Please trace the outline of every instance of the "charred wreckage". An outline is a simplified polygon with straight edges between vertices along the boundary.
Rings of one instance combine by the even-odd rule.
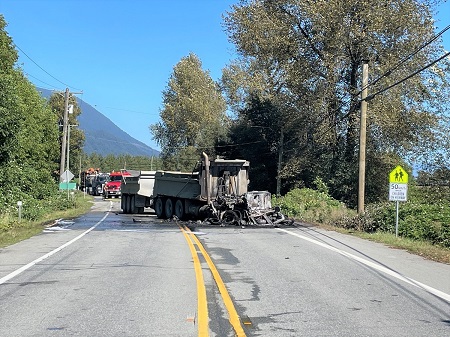
[[[145,208],[153,208],[158,219],[198,220],[205,224],[225,226],[235,225],[246,226],[274,226],[289,225],[294,222],[282,214],[279,207],[271,207],[271,194],[267,191],[247,191],[249,180],[248,176],[249,166],[249,161],[239,159],[231,160],[220,159],[210,160],[204,152],[192,173],[169,171],[143,171],[127,170],[127,174],[123,174],[121,207],[124,214],[138,214],[143,213]]]

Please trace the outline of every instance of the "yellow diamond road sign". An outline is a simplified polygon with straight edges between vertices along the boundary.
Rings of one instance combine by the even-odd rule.
[[[408,174],[401,166],[397,166],[395,169],[390,172],[389,177],[389,181],[390,183],[394,183],[407,184],[408,182]]]

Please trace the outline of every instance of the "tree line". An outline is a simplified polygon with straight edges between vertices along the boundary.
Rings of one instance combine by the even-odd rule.
[[[3,219],[7,219],[9,214],[17,214],[17,202],[21,201],[24,206],[24,217],[31,219],[38,218],[43,212],[60,207],[66,207],[64,198],[60,198],[59,187],[60,176],[59,167],[61,155],[62,129],[64,109],[64,93],[54,92],[48,100],[42,97],[39,91],[25,76],[22,69],[17,66],[18,56],[13,40],[6,31],[7,24],[4,17],[0,14],[0,173],[0,213]],[[159,169],[163,166],[158,158],[119,156],[94,154],[90,156],[82,152],[85,138],[82,130],[76,127],[78,115],[82,112],[75,99],[72,95],[68,101],[73,107],[73,113],[69,114],[70,136],[70,160],[68,169],[77,177],[79,172],[90,167],[99,167],[105,172],[126,168],[135,169]]]
[[[357,203],[360,112],[362,85],[362,64],[369,64],[366,163],[366,201],[373,202],[385,199],[388,194],[388,174],[397,164],[406,167],[410,173],[417,169],[432,172],[449,165],[449,57],[434,63],[445,54],[441,37],[435,33],[433,13],[440,1],[391,0],[385,1],[352,0],[348,1],[252,0],[233,5],[224,16],[224,28],[236,49],[237,58],[223,69],[222,78],[214,85],[207,71],[202,71],[200,59],[194,54],[189,54],[176,65],[163,96],[160,122],[150,126],[166,160],[172,160],[178,156],[194,158],[206,150],[217,156],[248,159],[251,164],[251,189],[266,189],[283,194],[297,187],[314,187],[314,182],[318,177],[327,185],[332,196],[354,207]]]
[[[202,152],[227,158],[245,158],[251,162],[250,189],[284,194],[297,187],[313,187],[318,178],[326,184],[330,195],[352,206],[356,205],[358,170],[359,115],[361,101],[363,61],[369,63],[366,174],[366,201],[373,202],[387,198],[387,174],[399,163],[410,171],[419,168],[427,173],[427,181],[434,181],[429,175],[439,174],[439,181],[449,181],[441,176],[449,162],[449,59],[445,58],[431,67],[423,68],[445,54],[441,37],[436,35],[433,18],[434,10],[440,1],[393,0],[383,1],[352,0],[348,1],[252,0],[233,5],[224,16],[223,26],[235,48],[237,57],[223,69],[221,79],[215,82],[207,71],[203,70],[200,58],[193,52],[182,58],[174,68],[163,93],[160,121],[149,126],[153,138],[161,148],[161,159],[89,155],[83,154],[84,134],[76,127],[71,128],[70,147],[70,170],[75,173],[90,167],[100,168],[105,172],[121,169],[161,169],[191,171]],[[17,200],[43,200],[57,192],[62,131],[60,126],[64,108],[63,96],[55,92],[48,101],[43,99],[16,64],[18,56],[11,37],[6,33],[6,20],[0,15],[0,206],[2,212],[14,210]],[[74,126],[81,111],[72,96],[69,103],[74,105],[74,113],[69,116],[69,124]]]

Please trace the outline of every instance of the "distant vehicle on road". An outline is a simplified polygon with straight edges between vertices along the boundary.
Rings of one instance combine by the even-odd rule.
[[[121,195],[121,189],[122,179],[123,175],[127,175],[129,173],[115,172],[114,171],[109,174],[109,180],[104,184],[103,189],[103,195],[104,199],[107,199],[114,196],[116,198],[120,197]]]
[[[104,185],[110,180],[109,174],[107,173],[103,173],[96,175],[92,181],[92,185],[91,194],[95,196],[99,196],[103,194]]]
[[[98,169],[90,168],[80,173],[80,190],[85,192],[89,194],[93,194],[92,187],[92,183],[95,177],[99,174],[100,170],[101,169]]]

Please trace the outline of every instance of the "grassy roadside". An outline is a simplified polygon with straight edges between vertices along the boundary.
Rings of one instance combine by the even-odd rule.
[[[0,217],[0,248],[8,246],[31,237],[38,234],[46,227],[52,224],[56,220],[61,218],[68,219],[77,217],[88,212],[92,205],[93,197],[89,195],[84,195],[80,193],[75,196],[73,207],[65,210],[58,211],[54,211],[47,213],[40,219],[35,221],[31,221],[23,219],[19,222],[17,217],[13,219],[5,216]]]
[[[392,248],[398,249],[402,249],[411,253],[433,261],[448,264],[450,264],[450,249],[434,245],[425,241],[414,240],[406,238],[398,237],[394,234],[383,232],[370,233],[359,231],[346,229],[324,224],[316,224],[317,227],[327,230],[355,236],[364,239],[380,243]]]
[[[381,243],[391,248],[402,249],[430,260],[450,264],[450,248],[443,244],[432,242],[426,238],[441,237],[440,242],[446,243],[444,236],[449,234],[442,229],[448,228],[448,222],[450,218],[450,209],[445,201],[450,200],[450,190],[442,190],[438,196],[439,202],[434,200],[427,189],[422,188],[411,191],[413,201],[402,205],[399,237],[395,236],[392,229],[395,224],[392,219],[395,219],[395,207],[385,203],[374,205],[369,215],[360,218],[355,210],[348,209],[345,205],[330,197],[325,187],[322,191],[303,188],[305,189],[294,189],[281,198],[272,197],[272,205],[280,206],[283,213],[292,218],[327,230],[334,231]],[[415,237],[406,237],[415,233]]]

